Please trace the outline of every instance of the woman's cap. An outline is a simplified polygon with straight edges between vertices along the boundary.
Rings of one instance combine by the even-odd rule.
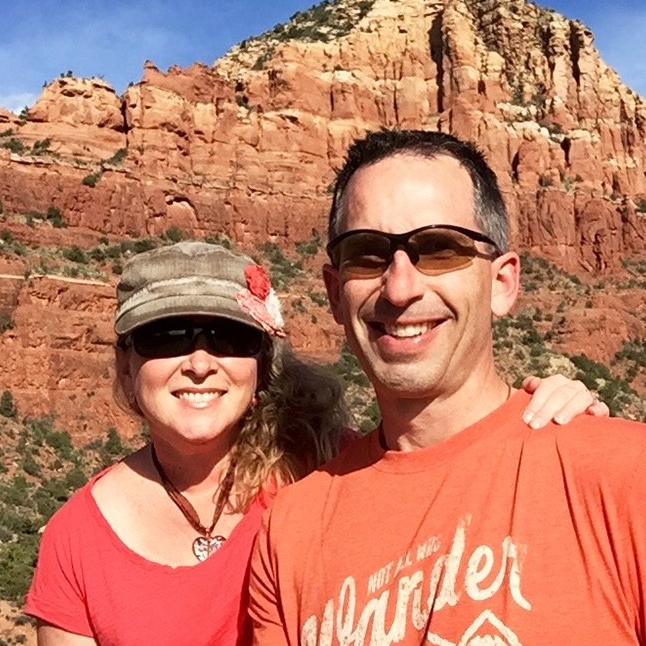
[[[185,241],[175,244],[161,247],[136,255],[125,263],[117,288],[118,305],[115,317],[115,331],[119,336],[128,334],[138,327],[160,319],[178,316],[214,316],[232,319],[263,330],[271,335],[284,336],[283,323],[279,302],[265,270],[249,257],[216,244]]]

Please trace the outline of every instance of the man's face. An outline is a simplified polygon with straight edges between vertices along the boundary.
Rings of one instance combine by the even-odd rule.
[[[433,276],[423,275],[414,265],[404,250],[398,249],[383,275],[371,278],[349,277],[330,267],[325,267],[325,277],[331,304],[336,320],[344,325],[348,341],[378,393],[407,398],[448,396],[469,379],[476,379],[491,367],[491,350],[492,284],[495,273],[490,260],[477,257],[468,267]],[[429,159],[409,154],[399,154],[358,170],[347,185],[343,231],[365,228],[400,234],[430,224],[448,224],[479,230],[474,217],[473,187],[469,174],[454,158],[444,155]],[[487,250],[482,243],[477,243],[478,249]]]

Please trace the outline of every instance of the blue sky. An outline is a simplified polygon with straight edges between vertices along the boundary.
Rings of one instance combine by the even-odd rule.
[[[279,23],[286,22],[295,12],[306,9],[315,3],[309,0],[84,0],[23,0],[2,3],[2,36],[0,40],[0,105],[18,112],[24,107],[32,105],[45,83],[70,70],[78,77],[102,76],[120,94],[130,82],[137,82],[141,79],[144,60],[151,59],[162,71],[175,64],[185,67],[197,61],[209,64],[242,39],[259,34]],[[646,97],[646,0],[542,0],[539,4],[554,9],[571,18],[578,18],[590,27],[595,35],[596,45],[605,61],[617,71],[627,85]]]

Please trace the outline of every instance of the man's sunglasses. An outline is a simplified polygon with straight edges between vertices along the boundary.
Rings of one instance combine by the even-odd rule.
[[[347,231],[332,240],[327,246],[327,252],[333,264],[344,276],[352,278],[373,278],[381,276],[392,262],[395,253],[399,248],[406,252],[412,264],[423,274],[433,276],[464,268],[470,265],[476,257],[492,260],[500,255],[500,251],[495,243],[484,234],[458,226],[441,224],[425,226],[402,234],[393,234],[371,229],[359,229]],[[489,253],[481,251],[476,248],[475,242],[482,242],[492,247],[494,251]]]
[[[261,330],[246,324],[224,318],[214,318],[207,321],[198,323],[190,319],[182,318],[167,318],[138,327],[125,340],[125,345],[131,345],[140,356],[147,358],[166,358],[183,356],[192,353],[196,346],[198,339],[202,339],[209,352],[215,355],[233,357],[251,357],[257,355],[262,347],[264,334]]]

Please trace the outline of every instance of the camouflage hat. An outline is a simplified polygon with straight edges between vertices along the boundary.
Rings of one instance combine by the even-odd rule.
[[[160,319],[179,316],[211,316],[229,318],[263,330],[271,335],[284,336],[283,323],[279,302],[264,268],[245,255],[215,244],[185,241],[176,244],[157,248],[137,255],[125,263],[117,289],[118,306],[115,317],[115,332],[120,336],[128,334],[138,327]]]

